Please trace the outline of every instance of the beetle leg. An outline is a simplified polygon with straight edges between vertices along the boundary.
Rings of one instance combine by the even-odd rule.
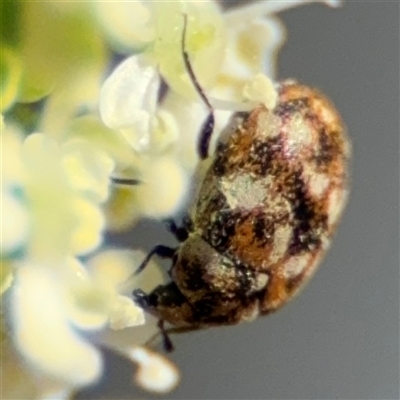
[[[164,320],[160,319],[157,324],[157,325],[160,330],[149,339],[145,344],[146,346],[153,347],[155,346],[160,335],[162,336],[163,343],[162,344],[165,352],[174,352],[174,346],[172,341],[170,337],[171,334],[176,334],[185,333],[201,329],[200,328],[200,325],[187,326],[181,327],[177,327],[165,328],[164,324],[165,322]]]
[[[164,351],[169,353],[170,351],[171,353],[174,349],[174,347],[173,343],[170,338],[167,331],[164,326],[164,320],[160,319],[157,325],[160,330],[161,336],[162,334],[163,345]]]
[[[184,242],[188,237],[188,230],[183,226],[178,226],[174,220],[172,219],[168,219],[164,222],[166,222],[167,228],[176,238],[179,242]]]
[[[156,245],[147,255],[140,265],[139,266],[134,273],[134,275],[137,275],[143,271],[148,264],[152,256],[156,255],[162,258],[168,258],[172,259],[176,251],[176,249],[163,245]]]
[[[159,331],[149,339],[146,343],[147,346],[153,347],[153,343],[158,337],[161,334],[163,342],[163,347],[166,352],[173,352],[174,348],[173,344],[164,326],[164,319],[159,319],[157,324]],[[146,310],[150,310],[152,307],[150,296],[140,289],[135,289],[132,294],[135,303],[143,309]]]

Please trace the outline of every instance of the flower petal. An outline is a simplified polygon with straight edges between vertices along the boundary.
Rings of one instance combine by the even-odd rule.
[[[256,74],[252,80],[250,80],[243,90],[243,94],[246,99],[252,102],[264,104],[269,110],[273,110],[276,104],[278,98],[278,94],[276,89],[272,81],[263,74]]]
[[[109,191],[109,177],[114,167],[114,161],[104,152],[93,147],[91,143],[85,140],[73,139],[62,145],[64,154],[62,162],[70,184],[72,188],[85,194],[94,201],[101,202],[107,199]]]
[[[70,252],[70,232],[78,222],[71,208],[71,199],[76,195],[70,190],[61,162],[62,154],[58,145],[55,141],[43,134],[32,134],[24,141],[22,151],[22,158],[25,164],[26,176],[24,191],[29,207],[31,223],[31,238],[28,250],[29,256],[38,259],[61,259]]]
[[[101,244],[102,240],[102,234],[105,227],[105,219],[99,207],[95,204],[83,198],[76,197],[76,198],[71,199],[71,208],[74,214],[77,223],[71,231],[70,236],[71,250],[73,254],[85,254],[93,250]]]
[[[36,368],[48,375],[75,386],[80,386],[90,384],[99,378],[102,368],[102,361],[100,353],[92,346],[72,330],[66,318],[66,304],[63,289],[63,282],[52,273],[53,269],[38,266],[26,265],[20,267],[11,300],[11,313],[16,346],[32,367]]]
[[[196,166],[199,160],[197,146],[199,136],[202,127],[207,117],[207,111],[205,107],[202,103],[189,101],[184,97],[175,92],[171,91],[166,97],[162,105],[162,109],[169,112],[174,118],[175,122],[178,126],[179,138],[174,144],[174,150],[176,159],[183,168],[190,174]],[[215,114],[215,125],[213,134],[211,138],[210,148],[212,149],[214,144],[218,138],[220,132],[225,128],[228,121],[232,114],[232,111],[223,111],[216,109]],[[215,93],[218,97],[219,89],[215,89],[212,93]]]
[[[65,283],[65,287],[68,292],[67,301],[67,317],[73,324],[81,329],[90,330],[102,328],[107,322],[110,309],[110,304],[115,294],[101,285],[90,275],[84,265],[75,258],[70,258],[66,264],[64,272],[65,276],[63,279]]]
[[[247,80],[252,79],[257,73],[263,73],[270,78],[274,79],[276,75],[276,59],[277,51],[283,43],[285,38],[285,30],[283,24],[277,19],[272,17],[267,19],[259,18],[249,21],[245,21],[239,24],[229,27],[229,43],[224,64],[218,77],[217,85],[212,93],[213,96],[232,101],[242,101],[242,92]]]
[[[49,122],[50,114],[43,117],[47,120],[42,122],[47,127],[58,125],[56,119],[64,119],[63,106],[66,111],[71,112],[71,100],[77,107],[83,100],[94,99],[98,94],[97,90],[106,62],[106,48],[96,28],[96,21],[87,11],[87,6],[81,2],[73,9],[56,9],[55,3],[28,2],[20,6],[22,10],[20,20],[21,27],[19,40],[23,65],[27,66],[24,72],[20,96],[23,101],[31,102],[39,99],[53,90],[57,93],[57,105]],[[49,133],[56,133],[52,130],[43,129]],[[47,101],[53,102],[52,95]],[[52,104],[51,109],[56,105]]]
[[[142,47],[154,40],[155,36],[154,26],[150,23],[151,15],[144,1],[114,2],[97,1],[92,3],[96,10],[98,17],[113,45],[119,50],[124,51]]]
[[[68,175],[62,162],[63,154],[62,148],[55,141],[43,134],[32,134],[25,141],[23,147],[23,157],[26,167],[27,176],[25,190],[32,223],[31,238],[28,251],[30,256],[40,260],[47,259],[60,260],[69,255],[78,253],[83,254],[96,248],[102,240],[102,233],[105,223],[103,215],[98,205],[88,200],[71,186]],[[106,162],[106,169],[110,169],[112,163]]]
[[[89,259],[87,263],[90,273],[94,280],[105,287],[112,288],[122,294],[131,294],[132,290],[139,287],[146,291],[150,291],[163,282],[164,278],[160,267],[155,263],[154,259],[150,261],[145,270],[141,272],[138,276],[134,276],[133,273],[144,259],[147,254],[140,250],[112,249],[108,249],[100,252]]]
[[[166,149],[169,145],[173,144],[179,137],[179,131],[177,123],[175,118],[172,114],[165,110],[159,109],[156,114],[152,121],[151,142],[151,152],[156,154],[161,152]]]
[[[24,179],[25,173],[21,155],[21,152],[23,140],[22,132],[14,126],[9,124],[5,124],[2,116],[1,133],[1,143],[2,147],[1,158],[1,183],[2,187],[6,186],[10,187],[21,184]]]
[[[131,228],[131,226],[139,220],[140,216],[140,210],[136,202],[136,193],[134,188],[120,185],[115,185],[109,200],[106,205],[105,211],[105,215],[107,223],[107,229],[118,231],[126,231]]]
[[[167,393],[173,390],[178,384],[180,379],[180,375],[178,370],[174,364],[164,356],[158,353],[152,351],[147,348],[138,346],[133,349],[126,355],[139,366],[135,376],[136,383],[142,388],[149,391],[157,393]]]
[[[3,187],[1,191],[2,203],[1,211],[2,229],[0,238],[1,252],[4,255],[8,255],[22,247],[29,235],[29,216],[25,206],[19,198],[12,194],[10,190],[3,190]]]
[[[127,145],[125,138],[117,131],[106,126],[99,117],[91,115],[86,115],[72,120],[68,127],[68,139],[83,139],[88,141],[93,148],[99,149],[106,153],[119,165],[134,165],[138,157],[135,151],[131,147]]]
[[[220,66],[223,60],[226,43],[226,31],[223,16],[217,2],[185,1],[177,1],[175,2],[149,2],[157,25],[157,39],[154,46],[154,57],[159,66],[161,74],[171,88],[187,98],[197,99],[198,95],[195,90],[185,67],[182,56],[182,35],[185,13],[187,17],[187,24],[186,43],[191,63],[198,79],[205,88],[213,85]]]
[[[143,215],[161,218],[170,215],[176,211],[182,203],[187,191],[187,176],[174,158],[165,156],[149,160],[146,170],[144,171],[143,184],[139,185],[134,189],[136,194],[137,205]]]
[[[142,57],[139,55],[130,57],[120,64],[117,68],[105,82],[101,90],[100,103],[100,110],[101,116],[105,124],[110,127],[116,129],[120,129],[132,147],[138,150],[146,149],[149,143],[150,121],[156,109],[157,100],[160,83],[160,79],[156,69]]]
[[[116,296],[112,304],[109,316],[109,324],[111,329],[118,330],[134,326],[143,325],[145,321],[143,309],[142,309],[135,304],[132,299],[125,296],[118,295],[120,296]]]

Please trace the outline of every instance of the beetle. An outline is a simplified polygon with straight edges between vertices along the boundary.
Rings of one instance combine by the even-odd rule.
[[[348,197],[348,166],[351,148],[343,122],[330,100],[317,90],[288,79],[275,85],[279,97],[273,110],[260,103],[252,111],[236,113],[220,136],[214,155],[208,156],[209,141],[214,127],[214,116],[212,107],[195,77],[185,47],[185,20],[182,46],[185,65],[194,85],[210,112],[201,132],[198,150],[200,161],[189,211],[180,228],[171,222],[170,228],[181,243],[175,249],[160,244],[151,250],[136,272],[140,273],[154,255],[173,260],[169,272],[172,282],[156,287],[150,294],[138,289],[133,292],[134,301],[148,312],[158,317],[166,349],[172,349],[167,333],[224,325],[232,325],[274,312],[297,294],[313,274],[328,249]],[[174,327],[168,330],[164,330],[164,321]]]

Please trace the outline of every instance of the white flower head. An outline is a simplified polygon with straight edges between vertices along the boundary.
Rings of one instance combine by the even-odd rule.
[[[103,360],[97,344],[101,344],[123,354],[129,354],[115,340],[112,335],[108,338],[104,334],[108,329],[116,331],[141,326],[146,322],[143,310],[136,305],[131,298],[120,293],[131,293],[133,286],[129,279],[134,269],[143,258],[143,253],[113,250],[109,250],[89,259],[86,266],[74,258],[65,259],[63,263],[55,265],[20,263],[16,272],[10,298],[10,313],[14,344],[27,363],[27,367],[35,369],[45,376],[49,382],[61,383],[67,388],[79,388],[97,381],[101,376],[103,368]],[[155,284],[162,278],[159,269],[153,268],[147,273],[147,280]],[[96,333],[97,341],[90,341],[82,332]],[[135,339],[134,335],[130,335],[129,344],[145,340],[140,336]],[[155,332],[155,322],[151,322],[153,328],[147,331],[149,336]]]

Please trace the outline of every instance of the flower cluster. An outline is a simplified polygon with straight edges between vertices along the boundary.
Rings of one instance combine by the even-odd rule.
[[[224,11],[216,1],[151,2],[142,0],[121,3],[103,2],[8,2],[1,6],[7,17],[2,40],[2,85],[1,101],[2,177],[1,293],[2,387],[1,398],[66,398],[75,390],[96,382],[102,374],[103,362],[99,346],[107,346],[138,365],[135,381],[142,387],[157,392],[172,391],[179,379],[178,371],[165,358],[142,346],[156,331],[155,321],[134,304],[129,294],[135,286],[150,291],[163,277],[155,264],[134,280],[131,275],[145,255],[139,251],[106,248],[104,231],[129,228],[141,217],[165,218],[180,209],[187,194],[188,182],[197,164],[196,139],[207,112],[186,70],[182,54],[182,38],[185,17],[187,21],[186,50],[197,79],[216,110],[215,138],[235,110],[247,110],[260,101],[272,108],[276,98],[273,82],[275,75],[275,56],[285,37],[285,31],[275,13],[309,1],[302,0],[256,2]],[[143,183],[133,187],[111,185],[113,177],[134,179]],[[132,54],[115,67],[115,60],[125,54]],[[336,0],[320,0],[329,5],[338,5]],[[108,75],[110,65],[116,68]]]

